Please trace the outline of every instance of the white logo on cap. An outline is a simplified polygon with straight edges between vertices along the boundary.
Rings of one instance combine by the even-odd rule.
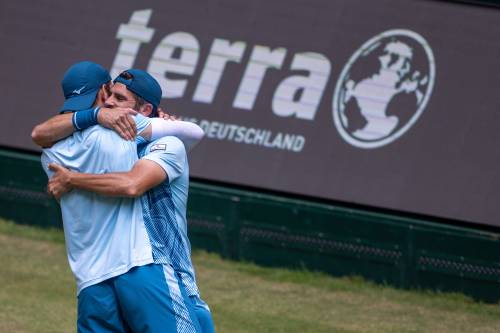
[[[73,91],[72,93],[80,95],[78,94],[82,93],[80,92],[87,86],[85,85],[79,89],[77,89],[73,90]]]

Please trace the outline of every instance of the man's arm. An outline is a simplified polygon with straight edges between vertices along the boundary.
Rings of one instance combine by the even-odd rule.
[[[149,141],[153,141],[166,136],[174,136],[181,140],[187,151],[191,150],[204,136],[205,134],[202,128],[196,124],[191,122],[176,120],[167,120],[160,118],[151,118],[151,132],[148,132],[146,138],[143,134],[139,134]]]
[[[52,195],[58,199],[65,193],[74,188],[90,191],[107,196],[132,197],[138,197],[148,190],[160,184],[168,178],[166,172],[154,161],[140,159],[129,172],[101,174],[89,174],[73,172],[57,164],[49,164],[49,169],[55,172],[48,184],[47,191]]]
[[[55,116],[44,122],[34,127],[31,134],[32,140],[39,146],[43,148],[51,147],[55,142],[72,134],[75,130],[72,123],[72,113],[68,113]]]
[[[72,120],[73,113],[69,113],[65,114],[57,115],[42,123],[35,126],[31,133],[32,139],[37,145],[43,148],[51,147],[54,143],[71,135],[75,130]],[[135,121],[130,117],[138,113],[131,108],[115,108],[111,109],[102,107],[98,114],[97,119],[99,124],[115,131],[123,138],[127,140],[134,140],[137,131]]]

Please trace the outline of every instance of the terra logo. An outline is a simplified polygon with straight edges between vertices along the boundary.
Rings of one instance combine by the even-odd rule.
[[[343,139],[352,145],[361,148],[377,148],[396,140],[412,126],[423,112],[432,92],[435,76],[435,65],[433,52],[423,37],[413,31],[400,29],[386,31],[372,38],[362,45],[351,57],[343,69],[336,85],[333,100],[333,117],[335,125]]]
[[[232,104],[222,107],[228,112],[253,111],[264,82],[278,71],[289,74],[277,83],[267,102],[274,116],[282,118],[295,118],[307,121],[314,121],[330,77],[332,65],[330,59],[324,54],[302,51],[291,53],[287,48],[262,45],[251,46],[245,41],[214,38],[206,56],[202,59],[202,48],[208,46],[205,40],[200,41],[193,33],[182,31],[173,31],[164,36],[151,54],[146,70],[157,79],[163,91],[162,97],[168,99],[189,98],[196,103],[213,104],[219,94],[222,80],[226,72],[237,66],[245,66],[242,78],[234,82],[235,91]],[[340,74],[333,96],[333,118],[336,129],[345,141],[358,148],[374,148],[383,146],[397,139],[412,126],[424,110],[432,92],[435,76],[435,65],[432,50],[422,36],[411,30],[387,30],[367,41],[350,58]],[[151,42],[156,30],[148,25],[153,9],[133,11],[129,23],[120,25],[116,37],[121,41],[111,69],[111,76],[115,77],[123,70],[133,67],[141,45]],[[187,90],[188,84],[195,85],[194,91]],[[223,91],[226,96],[233,92]]]

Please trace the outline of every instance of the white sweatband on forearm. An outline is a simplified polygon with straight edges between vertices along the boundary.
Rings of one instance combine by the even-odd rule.
[[[204,131],[197,124],[190,122],[182,121],[174,120],[176,121],[169,120],[165,120],[161,118],[152,118],[151,121],[151,141],[156,140],[162,137],[167,136],[174,136],[182,141],[187,151],[194,147],[204,136]]]

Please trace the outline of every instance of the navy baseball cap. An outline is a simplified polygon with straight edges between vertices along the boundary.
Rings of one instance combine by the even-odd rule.
[[[153,105],[153,115],[157,112],[158,105],[160,104],[162,96],[162,90],[159,84],[150,74],[145,71],[137,69],[130,69],[123,72],[115,78],[114,83],[121,83],[128,87],[126,88]]]
[[[60,111],[62,113],[66,111],[74,111],[87,109],[93,106],[98,92],[102,85],[111,81],[110,73],[100,65],[89,61],[82,61],[73,65],[67,70],[61,83],[65,99],[63,106]]]

